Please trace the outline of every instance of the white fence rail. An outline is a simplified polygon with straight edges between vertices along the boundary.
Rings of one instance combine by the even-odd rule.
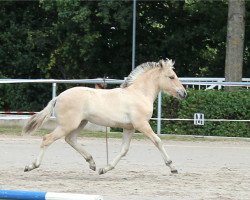
[[[179,78],[182,82],[186,87],[186,88],[209,89],[216,89],[214,88],[220,89],[224,86],[234,86],[245,87],[248,89],[250,86],[250,78],[244,78],[243,77],[242,82],[225,82],[225,78],[198,78],[190,77],[186,78]],[[10,84],[31,83],[29,84],[36,83],[48,83],[52,84],[52,98],[56,97],[57,84],[91,84],[104,83],[104,79],[102,78],[98,78],[96,79],[79,79],[69,80],[47,79],[0,79],[0,84]],[[162,102],[161,93],[159,93],[158,99],[157,118],[153,118],[150,120],[156,120],[157,122],[157,134],[161,134],[161,121],[171,121],[169,120],[176,121],[192,121],[195,119],[173,119],[161,118],[162,114],[161,115],[162,111],[161,108]],[[124,80],[114,79],[105,79],[105,83],[108,84],[115,84],[117,85],[123,83]],[[217,119],[205,119],[205,121],[242,121],[249,122],[250,120],[237,120]],[[2,118],[0,115],[0,119],[3,118],[7,118],[3,116],[2,115]],[[4,110],[3,112],[0,112],[0,114],[4,114]],[[13,119],[17,119],[16,115]],[[10,119],[11,117],[12,116],[7,117]]]

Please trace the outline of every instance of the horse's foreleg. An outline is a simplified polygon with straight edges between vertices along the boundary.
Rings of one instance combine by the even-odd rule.
[[[178,173],[177,169],[174,166],[171,159],[170,158],[166,152],[165,148],[164,148],[161,140],[153,131],[151,127],[148,122],[142,122],[135,127],[137,127],[136,129],[141,132],[149,138],[155,145],[159,150],[163,158],[166,165],[170,168],[172,174],[173,173]]]
[[[50,145],[55,141],[65,135],[64,134],[64,133],[60,127],[57,127],[54,131],[49,134],[48,134],[43,137],[43,139],[42,143],[40,147],[40,151],[38,156],[32,163],[32,164],[25,166],[24,172],[30,171],[34,169],[39,167],[42,161],[45,151],[49,145]]]
[[[77,143],[77,137],[79,132],[87,123],[87,121],[82,121],[82,122],[78,128],[70,133],[70,134],[65,137],[65,141],[69,144],[78,152],[82,155],[89,164],[90,170],[91,168],[94,172],[96,169],[96,165],[92,157],[82,146]]]
[[[120,152],[114,159],[110,164],[103,168],[100,168],[99,170],[99,174],[103,174],[113,169],[114,169],[114,168],[120,160],[120,159],[126,155],[129,149],[130,143],[133,135],[135,131],[135,130],[131,129],[133,130],[123,129],[123,133],[122,144]]]

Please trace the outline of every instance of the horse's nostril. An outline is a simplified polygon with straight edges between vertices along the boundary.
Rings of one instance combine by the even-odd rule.
[[[187,92],[185,90],[184,92],[184,98],[188,97],[187,96]]]
[[[186,99],[187,93],[184,89],[184,92],[183,90],[179,90],[178,92],[177,90],[177,93],[179,97],[184,99],[185,97]]]

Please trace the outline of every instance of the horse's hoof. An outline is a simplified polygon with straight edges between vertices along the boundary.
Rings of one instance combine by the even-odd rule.
[[[27,166],[25,166],[24,171],[25,172],[31,171],[30,170],[28,166]]]
[[[175,169],[170,171],[172,172],[170,173],[174,174],[178,174],[178,171]]]
[[[96,171],[96,166],[90,166],[90,169],[94,171]]]
[[[101,175],[105,173],[105,172],[104,168],[100,168],[98,172],[99,175]]]

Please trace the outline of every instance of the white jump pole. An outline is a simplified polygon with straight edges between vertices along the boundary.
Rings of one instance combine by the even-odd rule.
[[[48,192],[47,194],[46,192],[45,200],[103,200],[103,197],[99,195],[88,195],[80,194],[64,193],[58,193]]]
[[[103,200],[103,197],[99,195],[88,195],[82,194],[68,193],[64,193],[44,192],[28,191],[12,190],[0,190],[0,199],[22,200]]]

